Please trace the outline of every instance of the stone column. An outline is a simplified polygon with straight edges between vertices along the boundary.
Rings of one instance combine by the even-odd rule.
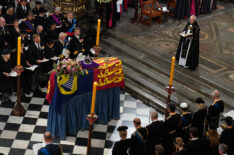
[[[86,7],[88,15],[89,16],[93,16],[95,14],[96,10],[96,0],[87,0]]]

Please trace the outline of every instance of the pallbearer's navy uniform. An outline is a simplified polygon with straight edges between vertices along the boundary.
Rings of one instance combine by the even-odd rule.
[[[224,102],[222,100],[218,99],[219,100],[214,100],[213,104],[210,105],[208,109],[207,119],[208,123],[207,121],[208,124],[213,123],[215,123],[218,128],[219,122],[220,112],[221,114],[224,110]]]
[[[38,152],[38,155],[62,155],[63,153],[62,154],[62,149],[60,145],[58,145],[50,143],[51,144],[47,144],[45,147],[41,148]]]
[[[189,139],[189,129],[191,125],[192,118],[192,114],[189,112],[183,112],[181,115],[181,121],[182,119],[181,126],[181,130],[182,130],[181,134],[182,132],[181,136],[184,140],[185,143],[187,143]]]
[[[174,139],[181,133],[181,120],[182,122],[180,114],[174,113],[172,113],[166,118],[165,123],[165,134],[164,145],[166,152],[165,150],[165,155],[169,155],[170,154],[174,151],[173,148],[174,147],[173,144]]]

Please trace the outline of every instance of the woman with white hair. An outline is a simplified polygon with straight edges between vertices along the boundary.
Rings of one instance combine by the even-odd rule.
[[[51,22],[56,23],[56,28],[58,31],[59,32],[63,31],[62,30],[62,23],[64,19],[64,17],[61,13],[61,8],[60,7],[56,7],[54,13],[50,15],[49,20],[51,23],[53,23]]]
[[[192,69],[190,70],[195,70],[198,65],[199,59],[199,37],[200,29],[198,25],[196,20],[196,16],[192,15],[190,18],[189,22],[188,22],[183,31],[180,35],[181,35],[181,37],[176,55],[176,59],[179,65],[185,68]]]

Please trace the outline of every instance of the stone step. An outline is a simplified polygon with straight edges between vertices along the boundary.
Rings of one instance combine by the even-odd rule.
[[[162,65],[165,65],[166,68],[164,70],[169,73],[171,57],[169,57],[169,55],[165,53],[160,51],[156,51],[148,47],[140,45],[136,45],[133,41],[132,43],[131,40],[128,40],[117,35],[111,31],[108,31],[109,36],[111,36],[108,40],[115,45],[117,45],[113,43],[116,41],[118,46],[118,43],[122,45],[121,46],[120,48],[124,49],[128,47],[140,52],[142,54],[144,54],[148,56],[154,61],[156,61]],[[217,79],[216,77],[210,76],[207,74],[200,74],[196,72],[191,72],[190,70],[186,70],[176,65],[176,72],[180,72],[181,73],[187,78],[191,77],[195,79],[200,83],[202,83],[201,82],[219,90],[224,94],[228,94],[225,97],[231,96],[233,99],[234,95],[233,86],[228,85],[222,82],[222,79]],[[128,51],[126,50],[125,50],[126,52]]]
[[[120,56],[119,58],[123,61],[124,71],[126,78],[132,81],[143,88],[147,88],[153,96],[158,97],[156,98],[161,98],[164,103],[167,101],[167,93],[164,88],[165,88],[166,83],[167,85],[169,78],[157,72],[152,70],[146,66],[142,64],[140,64],[136,61],[129,57],[125,56]],[[201,95],[180,84],[181,83],[176,83],[175,85],[177,89],[177,92],[172,95],[172,100],[177,103],[186,102],[190,104],[190,106],[191,110],[195,110],[194,104],[193,103],[196,97]],[[118,53],[113,50],[107,48],[109,47],[104,47],[103,51],[107,51],[112,55],[117,55]],[[205,98],[206,101],[209,100]]]
[[[142,101],[146,104],[152,107],[157,110],[161,113],[165,113],[165,110],[166,106],[165,102],[161,102],[163,101],[159,99],[160,98],[154,96],[149,93],[148,94],[148,90],[141,87],[132,81],[127,78],[126,77],[125,84],[126,82],[125,86],[126,84],[125,89],[125,91],[130,92],[131,92],[131,95],[137,98]]]
[[[140,77],[147,80],[151,82],[148,84],[153,83],[162,89],[166,85],[169,80],[170,64],[166,65],[158,61],[152,60],[152,58],[144,53],[134,49],[126,45],[111,37],[103,41],[102,47],[106,47],[103,49],[108,53],[115,56],[119,56],[121,60],[123,60],[125,66],[130,68],[136,72],[140,73],[145,76]],[[176,69],[175,74],[175,80],[174,84],[177,89],[177,94],[176,92],[177,99],[174,99],[177,103],[188,100],[188,102],[192,104],[195,98],[201,95],[207,102],[211,103],[210,95],[209,93],[215,88],[199,81],[191,76],[190,77],[185,74],[185,75]],[[128,73],[124,72],[132,81],[136,80],[135,76],[129,77]],[[189,79],[189,85],[184,81]],[[164,97],[165,99],[165,90],[163,90]],[[138,83],[141,84],[141,80],[140,82],[138,78]],[[194,87],[191,89],[191,85]],[[162,95],[162,90],[161,93]]]

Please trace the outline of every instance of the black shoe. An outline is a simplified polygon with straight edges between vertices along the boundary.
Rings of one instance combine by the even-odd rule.
[[[24,93],[28,95],[32,92],[28,89],[24,89]]]
[[[8,108],[13,108],[15,104],[15,102],[13,102],[10,100],[6,101],[4,101],[1,103],[1,107]]]
[[[34,92],[34,96],[33,94],[34,97],[44,98],[46,94],[41,91],[40,89],[36,89]]]

